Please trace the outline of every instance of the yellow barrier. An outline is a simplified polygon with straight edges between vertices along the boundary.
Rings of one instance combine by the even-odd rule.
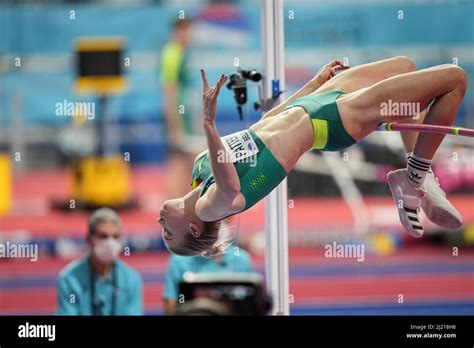
[[[4,154],[0,153],[0,216],[9,214],[11,209],[12,201],[11,197],[12,193],[12,167],[10,157],[8,154]]]
[[[85,158],[81,160],[76,164],[75,173],[76,173],[73,187],[73,197],[78,200],[89,205],[100,206],[119,206],[125,204],[131,200],[130,176],[129,165],[121,156],[110,156],[105,158],[91,157]]]
[[[464,240],[467,245],[474,245],[474,225],[470,225],[466,226],[463,233],[464,237]]]

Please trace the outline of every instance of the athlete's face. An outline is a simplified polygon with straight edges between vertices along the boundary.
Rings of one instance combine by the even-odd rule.
[[[170,243],[180,243],[188,232],[188,228],[190,223],[190,220],[186,213],[184,206],[184,200],[181,198],[177,199],[166,200],[160,209],[160,216],[158,221],[162,227],[163,238],[167,244]]]

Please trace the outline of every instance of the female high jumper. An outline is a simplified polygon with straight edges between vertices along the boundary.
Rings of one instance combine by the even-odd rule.
[[[192,174],[192,190],[183,197],[165,201],[160,210],[159,222],[162,226],[163,238],[167,247],[171,252],[182,255],[216,255],[224,252],[229,241],[220,232],[220,223],[223,219],[249,209],[273,190],[288,174],[302,155],[309,150],[337,151],[349,147],[365,138],[382,122],[400,122],[451,126],[466,91],[467,77],[462,68],[448,64],[417,71],[414,62],[406,57],[395,57],[348,69],[341,61],[336,60],[324,66],[317,75],[304,86],[281,104],[264,114],[260,120],[247,129],[221,138],[216,127],[217,97],[227,78],[223,75],[214,87],[209,86],[205,73],[201,70],[203,85],[203,107],[202,124],[207,139],[208,149],[196,157]],[[406,231],[414,237],[420,237],[424,234],[419,214],[421,207],[430,220],[440,226],[448,228],[456,228],[463,224],[462,217],[446,198],[430,168],[432,160],[445,135],[441,134],[406,132],[401,135],[408,157],[407,168],[392,171],[387,176],[389,186],[397,206],[400,220]],[[387,114],[383,106],[388,104],[393,105],[409,103],[422,112],[416,114],[402,115]]]

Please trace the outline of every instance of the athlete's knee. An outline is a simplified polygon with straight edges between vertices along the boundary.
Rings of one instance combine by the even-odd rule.
[[[441,84],[445,85],[449,90],[445,92],[457,92],[453,94],[458,94],[464,96],[467,86],[467,76],[463,68],[453,64],[444,64],[432,68],[426,69],[433,71],[431,72],[438,75],[436,81]]]
[[[445,67],[446,70],[449,75],[450,79],[453,83],[453,88],[456,93],[461,95],[462,97],[465,94],[467,86],[467,75],[463,68],[460,67],[456,65],[450,64]]]
[[[468,78],[466,73],[464,69],[458,66],[455,66],[456,73],[457,79],[457,86],[463,93],[464,95],[465,91],[466,91]]]
[[[416,63],[410,58],[406,56],[397,56],[393,58],[397,64],[397,68],[404,73],[415,71],[416,71]]]

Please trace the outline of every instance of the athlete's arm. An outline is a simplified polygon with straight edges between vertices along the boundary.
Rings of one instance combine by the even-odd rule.
[[[215,87],[210,88],[208,84],[205,72],[201,70],[203,82],[203,117],[202,122],[206,137],[209,151],[209,156],[216,185],[215,184],[214,192],[204,199],[203,196],[196,205],[196,212],[201,219],[208,221],[218,219],[220,215],[224,215],[227,210],[232,206],[232,203],[240,191],[240,183],[237,172],[232,162],[227,160],[226,151],[218,132],[215,122],[217,107],[217,97],[221,88],[227,79],[223,74]]]
[[[338,71],[344,70],[349,68],[348,66],[344,66],[343,62],[339,60],[335,60],[322,67],[320,71],[312,79],[296,92],[279,105],[267,112],[262,116],[262,120],[268,117],[274,116],[282,112],[287,106],[290,102],[298,98],[308,95],[316,90],[326,82],[336,75]]]

